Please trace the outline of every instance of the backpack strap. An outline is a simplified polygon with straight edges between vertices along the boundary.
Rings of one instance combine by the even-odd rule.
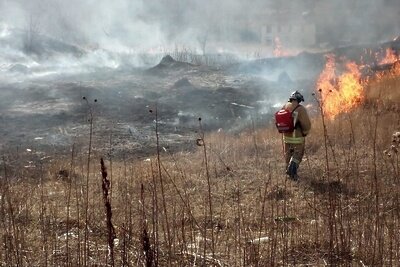
[[[298,104],[293,110],[293,111],[290,112],[292,113],[300,106],[302,105]],[[281,110],[282,109],[286,109],[286,105],[282,106]]]
[[[292,113],[300,106],[302,105],[298,104],[293,110]]]
[[[292,134],[293,137],[295,137],[295,132],[297,128],[298,122],[297,120],[294,124],[294,130]],[[292,115],[296,109],[301,105],[299,104],[291,111]]]

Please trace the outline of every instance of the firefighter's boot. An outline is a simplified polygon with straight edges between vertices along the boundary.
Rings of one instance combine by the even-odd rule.
[[[286,174],[289,175],[289,178],[295,181],[297,181],[299,177],[298,177],[297,173],[298,165],[293,159],[291,159],[287,168]]]

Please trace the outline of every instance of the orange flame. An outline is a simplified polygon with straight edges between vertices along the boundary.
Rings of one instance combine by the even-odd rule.
[[[348,62],[346,65],[346,71],[342,74],[340,76],[336,75],[336,66],[335,57],[332,55],[328,55],[326,64],[324,69],[320,75],[317,82],[317,87],[321,94],[321,102],[324,113],[328,118],[333,119],[340,113],[348,112],[357,106],[363,98],[363,87],[360,80],[361,74],[358,66],[353,62]]]
[[[283,46],[281,42],[279,37],[275,37],[274,42],[274,48],[273,53],[275,57],[279,57],[288,56],[289,54],[283,50]]]
[[[399,56],[397,56],[394,50],[390,48],[387,48],[386,50],[385,57],[381,59],[379,63],[380,65],[385,64],[392,64],[399,60],[400,60]]]
[[[396,77],[400,76],[400,61],[399,61],[395,63],[394,64],[391,70],[391,74]]]

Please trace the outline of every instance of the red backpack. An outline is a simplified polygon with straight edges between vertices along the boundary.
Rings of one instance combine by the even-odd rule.
[[[293,115],[293,112],[301,105],[297,105],[291,113],[291,111],[284,107],[275,113],[275,123],[279,133],[291,133],[294,131],[295,127]]]

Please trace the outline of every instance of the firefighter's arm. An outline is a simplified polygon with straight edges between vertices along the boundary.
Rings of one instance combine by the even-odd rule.
[[[309,133],[311,129],[311,122],[307,112],[305,108],[303,106],[300,111],[299,109],[298,120],[301,126],[301,129],[303,136],[307,136]]]

